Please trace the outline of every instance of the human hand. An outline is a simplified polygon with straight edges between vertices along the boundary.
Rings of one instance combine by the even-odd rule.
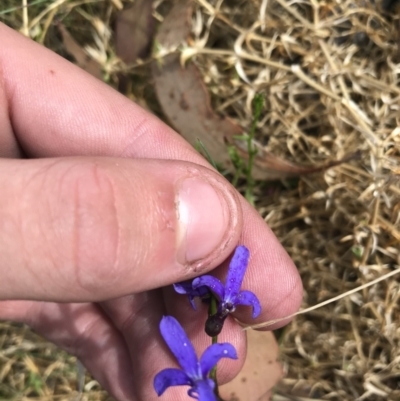
[[[298,309],[303,290],[296,268],[273,234],[257,213],[224,178],[217,174],[199,154],[178,135],[159,120],[113,90],[53,53],[0,24],[0,179],[2,194],[0,200],[0,318],[25,323],[54,343],[78,357],[105,389],[118,400],[157,400],[152,384],[156,372],[175,363],[160,337],[158,325],[163,315],[175,315],[200,351],[210,343],[203,329],[204,311],[194,312],[185,298],[173,292],[170,284],[197,276],[216,268],[213,274],[222,276],[226,268],[225,261],[239,242],[251,250],[251,260],[242,287],[254,292],[260,299],[263,311],[257,321],[264,321],[288,315]],[[226,321],[220,341],[232,343],[238,352],[239,361],[224,360],[218,367],[219,381],[226,382],[237,374],[245,355],[245,332],[231,319]],[[186,389],[172,389],[163,396],[164,400],[187,400]],[[235,316],[246,323],[254,323],[248,310],[238,310]]]

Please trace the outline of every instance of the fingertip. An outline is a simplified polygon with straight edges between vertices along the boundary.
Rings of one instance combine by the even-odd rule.
[[[242,285],[242,290],[250,290],[257,296],[261,305],[261,313],[256,318],[252,318],[251,313],[247,307],[240,307],[235,315],[239,320],[247,325],[251,325],[287,317],[297,312],[301,304],[303,295],[303,288],[301,279],[296,266],[277,238],[265,222],[254,210],[251,206],[246,204],[243,209],[244,219],[250,220],[249,214],[253,214],[251,218],[253,224],[244,226],[244,231],[242,235],[248,241],[242,240],[250,250],[250,261]],[[276,329],[288,323],[290,318],[267,327],[268,330]]]

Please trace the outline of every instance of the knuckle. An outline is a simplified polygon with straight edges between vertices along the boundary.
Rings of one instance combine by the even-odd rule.
[[[91,339],[103,334],[104,334],[104,322],[101,315],[93,315],[87,316],[85,323],[76,332],[73,338],[67,338],[62,345],[65,350],[75,356],[79,359],[86,360],[91,351],[89,344],[92,343]],[[107,330],[111,330],[108,327]]]
[[[118,267],[120,236],[120,229],[118,208],[117,189],[112,176],[106,168],[94,162],[85,162],[69,170],[63,181],[65,186],[63,192],[67,191],[70,193],[65,198],[70,200],[65,218],[70,220],[70,257],[76,277],[75,281],[81,288],[89,292],[112,285],[118,278]]]

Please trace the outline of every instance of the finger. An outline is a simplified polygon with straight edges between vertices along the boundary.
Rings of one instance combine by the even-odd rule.
[[[165,285],[198,275],[217,266],[226,258],[236,244],[241,231],[241,209],[234,189],[216,173],[208,169],[185,162],[99,158],[65,158],[22,161],[0,159],[0,185],[2,192],[0,199],[0,295],[1,299],[26,299],[71,302],[104,300]]]
[[[31,157],[82,155],[166,158],[179,159],[182,153],[193,154],[193,148],[171,129],[156,118],[111,88],[55,54],[0,23],[0,35],[2,45],[0,49],[0,147],[14,149],[19,144],[26,154]],[[146,156],[146,151],[149,147],[153,151],[151,156]],[[205,165],[204,159],[197,157]]]
[[[33,156],[88,155],[101,155],[184,160],[199,164],[206,165],[205,160],[199,155],[180,137],[158,120],[119,94],[59,57],[0,24],[2,43],[0,50],[0,75],[3,70],[3,90],[6,94],[6,105],[2,104],[10,113],[0,113],[0,128],[13,130],[26,153]],[[249,204],[242,199],[244,223],[240,242],[249,248],[252,255],[247,277],[248,289],[253,290],[259,297],[263,307],[263,315],[259,318],[267,320],[289,315],[297,310],[302,298],[302,285],[295,266],[263,220]],[[27,62],[23,64],[19,62],[22,58]],[[29,102],[25,99],[36,99]]]
[[[106,391],[110,393],[117,400],[135,400],[135,389],[132,381],[133,371],[129,353],[125,341],[102,311],[96,305],[87,303],[83,304],[61,304],[31,301],[1,301],[0,306],[0,318],[15,321],[27,324],[36,332],[79,359]]]
[[[250,250],[250,260],[241,289],[252,291],[260,300],[262,307],[260,316],[252,320],[251,313],[246,306],[239,308],[235,316],[245,324],[253,324],[286,317],[297,311],[301,305],[303,293],[302,283],[296,267],[278,240],[260,216],[257,214],[253,216],[253,224],[244,225],[239,243],[246,245]],[[254,211],[246,201],[242,206],[244,220]],[[268,326],[267,330],[274,330],[288,323],[290,319]],[[225,278],[228,262],[227,260],[223,273]]]
[[[155,290],[144,293],[131,295],[101,303],[103,309],[123,336],[126,342],[131,360],[132,366],[135,366],[135,373],[132,377],[132,381],[136,391],[135,396],[137,400],[156,400],[157,396],[153,388],[153,380],[157,369],[163,361],[167,360],[170,364],[173,363],[171,356],[166,350],[159,332],[158,326],[161,319],[165,312],[163,305],[163,301],[160,290]]]

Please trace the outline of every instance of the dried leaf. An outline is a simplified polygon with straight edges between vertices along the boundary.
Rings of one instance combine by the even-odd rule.
[[[136,0],[132,6],[119,12],[116,20],[115,29],[115,46],[117,56],[127,64],[132,64],[139,58],[144,58],[150,55],[151,48],[155,27],[155,20],[152,14],[153,10],[153,0]],[[118,89],[122,93],[126,93],[128,85],[128,78],[126,74],[120,73],[118,77],[119,81]]]
[[[272,389],[282,377],[283,373],[282,364],[278,361],[279,349],[274,336],[271,332],[266,332],[248,331],[248,344],[246,360],[242,369],[235,379],[219,388],[220,393],[223,399],[239,401],[266,401],[270,400]]]
[[[57,26],[62,38],[63,43],[66,51],[75,59],[77,65],[90,74],[97,78],[102,80],[103,76],[102,71],[100,64],[85,51],[74,39],[62,23],[58,23]]]
[[[163,47],[168,48],[173,48],[185,43],[186,43],[191,31],[191,18],[193,10],[193,4],[192,0],[178,0],[160,26],[156,38],[156,42]]]
[[[132,6],[119,12],[116,20],[115,31],[115,43],[116,53],[121,60],[128,64],[135,62],[139,58],[146,57],[149,53],[151,46],[155,25],[155,20],[152,15],[153,7],[153,0],[136,0]]]
[[[224,133],[228,135],[240,135],[242,132],[241,128],[228,119],[216,115],[211,108],[210,99],[201,75],[195,65],[189,63],[185,68],[181,68],[179,52],[165,57],[158,63],[153,63],[152,70],[155,88],[159,102],[165,114],[177,131],[190,143],[195,146],[199,138],[208,151],[210,155],[217,163],[227,167],[231,165],[230,159],[224,141]],[[192,12],[192,1],[179,1],[164,20],[159,29],[156,39],[160,46],[167,49],[176,47],[186,40],[190,32],[190,20]]]
[[[242,130],[230,120],[219,116],[212,111],[206,87],[204,86],[202,78],[194,64],[189,64],[186,68],[182,68],[180,64],[179,55],[170,55],[163,59],[163,64],[160,68],[156,65],[153,66],[153,77],[157,95],[163,111],[177,131],[182,134],[188,142],[195,146],[198,138],[200,139],[208,151],[212,159],[225,167],[232,165],[224,141],[224,135],[242,135]]]
[[[295,164],[274,155],[258,145],[253,173],[254,179],[269,180],[275,180],[320,172],[332,167],[345,163],[351,160],[358,159],[361,155],[359,151],[348,155],[339,160],[333,161],[320,166],[312,166],[308,167]],[[243,142],[239,144],[237,140],[233,140],[238,150],[239,155],[244,159],[248,159],[248,154],[243,147]]]

